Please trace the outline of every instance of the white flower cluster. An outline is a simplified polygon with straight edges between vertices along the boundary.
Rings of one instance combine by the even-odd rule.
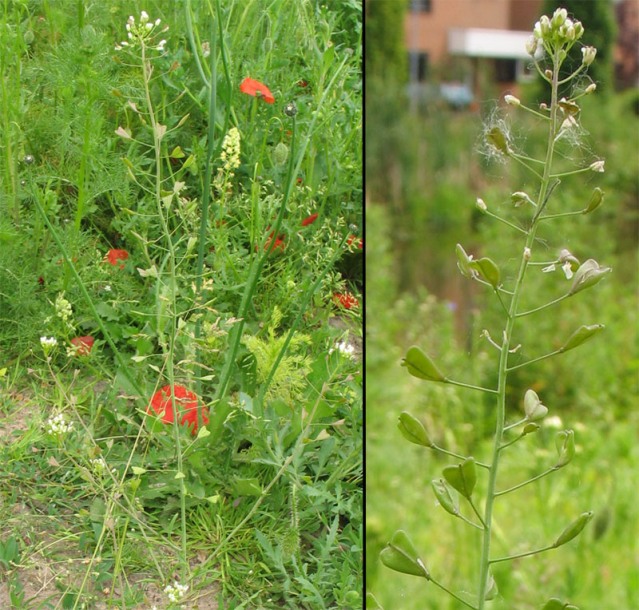
[[[52,337],[42,336],[40,339],[41,346],[47,351],[53,347],[55,347],[58,343],[56,338]]]
[[[184,596],[188,590],[188,585],[182,585],[175,581],[173,585],[167,585],[164,590],[164,593],[166,593],[170,602],[176,603],[180,601]]]
[[[106,461],[102,456],[98,458],[90,459],[89,462],[95,474],[100,475],[100,476],[107,472],[108,468],[108,465]],[[117,474],[117,469],[113,468],[110,470],[111,474]]]
[[[56,436],[60,436],[68,433],[72,431],[73,427],[73,422],[68,422],[63,414],[59,413],[48,420],[44,426],[46,431],[49,435]]]
[[[131,48],[143,44],[147,47],[152,48],[158,51],[163,51],[167,40],[163,39],[156,43],[153,39],[156,33],[155,30],[161,24],[161,19],[156,19],[154,22],[150,21],[149,15],[145,11],[141,11],[139,22],[138,24],[133,16],[129,16],[126,25],[127,35],[128,41],[123,41],[115,45],[115,50],[121,50],[127,47]],[[164,32],[168,30],[168,25],[160,31]]]
[[[329,354],[334,353],[332,352],[337,351],[343,355],[351,358],[355,358],[355,347],[351,344],[350,344],[345,341],[341,341],[336,343],[334,348],[329,349]]]

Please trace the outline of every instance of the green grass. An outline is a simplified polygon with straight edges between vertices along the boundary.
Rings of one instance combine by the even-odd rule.
[[[356,608],[362,605],[362,373],[359,357],[336,347],[361,345],[361,307],[344,308],[335,295],[349,292],[357,299],[362,285],[361,260],[361,9],[357,3],[317,3],[313,1],[149,2],[146,6],[81,0],[67,3],[5,3],[1,9],[3,56],[0,216],[0,452],[0,606],[22,608],[219,608]],[[158,388],[175,383],[186,387],[209,409],[210,423],[197,434],[147,416],[147,405]],[[162,22],[154,32],[167,40],[164,52],[146,49],[150,62],[145,70],[138,54],[113,48],[126,37],[125,25],[130,14],[139,22],[141,9]],[[275,98],[273,105],[239,91],[245,76],[266,83]],[[225,167],[222,146],[232,127],[239,132],[240,152],[236,168]],[[73,351],[71,339],[88,336],[95,340],[89,354]],[[167,588],[176,582],[189,587],[184,599],[172,601]],[[125,250],[129,257],[109,265],[111,251]],[[39,338],[54,337],[58,345],[45,350]],[[57,415],[71,428],[51,429]],[[294,118],[283,111],[291,101],[298,109]],[[268,253],[273,236],[283,245]]]

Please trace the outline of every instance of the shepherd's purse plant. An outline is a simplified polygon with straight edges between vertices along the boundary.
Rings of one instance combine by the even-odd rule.
[[[569,18],[566,9],[557,9],[551,17],[541,16],[526,46],[535,68],[550,87],[550,101],[535,109],[528,107],[513,95],[506,95],[504,101],[516,111],[532,112],[547,128],[546,154],[537,158],[519,152],[504,119],[494,120],[485,129],[485,148],[490,156],[522,165],[535,185],[535,191],[511,193],[512,216],[504,217],[496,213],[479,197],[476,204],[480,212],[521,235],[521,247],[517,253],[518,269],[510,280],[499,264],[489,257],[474,258],[458,243],[456,251],[459,270],[466,279],[477,282],[492,292],[503,314],[503,327],[497,337],[484,330],[481,335],[496,351],[497,387],[483,387],[451,378],[419,347],[410,347],[402,363],[410,375],[423,380],[460,386],[488,396],[496,420],[491,454],[482,460],[452,452],[435,444],[422,422],[411,413],[404,411],[399,416],[399,431],[408,441],[448,456],[455,461],[431,482],[433,492],[442,509],[477,530],[480,559],[473,592],[459,592],[446,576],[429,571],[427,558],[413,545],[408,532],[397,530],[380,554],[381,562],[392,570],[424,579],[426,586],[439,588],[457,600],[461,607],[483,610],[500,597],[499,584],[493,576],[492,567],[496,564],[551,551],[568,543],[580,534],[594,515],[589,509],[578,514],[550,539],[527,544],[528,550],[499,556],[493,549],[496,533],[493,514],[496,503],[506,501],[509,494],[552,474],[570,463],[575,453],[574,430],[559,431],[556,438],[557,459],[550,467],[514,485],[506,486],[499,479],[499,463],[508,456],[507,448],[538,431],[549,411],[533,388],[527,389],[522,397],[523,416],[516,421],[506,422],[507,388],[512,372],[545,359],[556,357],[591,340],[605,328],[602,324],[583,324],[559,341],[560,347],[538,355],[522,357],[515,333],[521,323],[543,313],[552,314],[560,302],[567,301],[599,283],[612,270],[591,258],[582,262],[566,249],[561,249],[553,260],[542,260],[540,241],[537,237],[539,227],[560,218],[591,214],[602,204],[604,195],[600,188],[594,188],[581,210],[557,209],[559,188],[563,177],[577,173],[591,174],[604,172],[604,160],[590,159],[577,167],[566,167],[564,148],[576,145],[582,132],[578,99],[593,93],[597,87],[584,74],[597,55],[594,47],[582,46],[582,64],[566,78],[560,78],[560,69],[569,51],[583,37],[584,29],[580,22]],[[566,287],[563,293],[548,300],[522,306],[527,277],[532,273],[548,273],[558,269],[566,276]],[[546,610],[576,607],[544,592],[544,597],[529,602]],[[484,499],[477,497],[477,481],[482,475],[486,477]],[[367,608],[382,608],[371,592],[367,599]]]

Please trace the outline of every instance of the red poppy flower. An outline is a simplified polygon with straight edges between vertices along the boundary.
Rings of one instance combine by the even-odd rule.
[[[355,296],[348,292],[344,293],[334,293],[333,297],[333,301],[338,305],[346,309],[351,309],[359,307],[359,301]]]
[[[121,270],[124,268],[124,264],[120,264],[119,265],[119,261],[125,261],[129,258],[129,254],[126,250],[120,249],[110,249],[107,253],[105,257],[105,262],[107,262],[113,266],[118,266],[118,263]]]
[[[92,336],[79,336],[81,337],[76,337],[70,340],[70,343],[76,348],[75,353],[80,356],[89,355],[94,344],[95,340]]]
[[[181,385],[175,384],[174,389],[175,404],[179,415],[181,415],[180,423],[188,426],[191,430],[192,434],[196,435],[198,428],[198,400],[196,395]],[[166,423],[173,423],[175,419],[174,416],[170,385],[166,385],[154,394],[148,407],[147,412],[155,412]],[[201,414],[202,422],[205,426],[209,421],[207,407],[201,407]]]
[[[275,100],[273,95],[266,85],[256,80],[246,77],[240,85],[240,91],[249,95],[262,98],[266,102],[270,104],[274,104]]]
[[[318,213],[314,213],[309,216],[303,220],[302,219],[301,226],[303,227],[307,226],[315,222],[318,217]]]
[[[273,247],[273,251],[278,249],[282,252],[284,252],[286,245],[285,241],[286,235],[280,233],[275,239]],[[270,250],[271,242],[274,236],[273,230],[269,235],[264,247],[265,252]]]
[[[363,238],[358,238],[358,237],[354,235],[350,235],[347,239],[347,245],[350,246],[354,243],[358,249],[363,249]]]

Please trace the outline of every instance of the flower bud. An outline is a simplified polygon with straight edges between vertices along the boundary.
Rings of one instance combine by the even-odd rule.
[[[580,267],[580,262],[570,251],[566,249],[562,249],[559,254],[559,262],[564,264],[568,263],[570,265],[571,271],[575,271]]]
[[[519,98],[516,97],[508,94],[504,96],[504,101],[509,105],[511,105],[516,107],[520,106],[521,102],[520,102]]]
[[[574,24],[575,33],[575,37],[576,39],[580,39],[584,33],[584,29],[582,23],[579,21],[575,21]]]
[[[551,22],[552,28],[557,29],[565,23],[567,19],[567,10],[564,8],[557,8],[554,13]]]
[[[594,61],[597,52],[596,48],[589,46],[585,46],[587,47],[582,47],[582,56],[583,54],[582,63],[583,65],[588,66]]]
[[[487,212],[487,206],[484,201],[480,198],[476,198],[476,207],[483,213]]]
[[[23,163],[26,165],[31,165],[34,163],[35,159],[33,155],[28,154],[23,157]]]
[[[531,204],[532,206],[536,207],[535,202],[531,199],[527,193],[520,191],[518,191],[511,194],[511,201],[515,207],[518,207],[525,203]]]
[[[297,108],[294,102],[288,102],[284,108],[284,112],[287,116],[292,117],[296,115],[297,113]]]
[[[533,31],[533,36],[535,40],[537,40],[541,39],[543,35],[542,32],[541,25],[540,21],[537,21],[534,26]]]
[[[585,90],[584,94],[590,94],[594,92],[596,90],[597,86],[595,83],[591,83]]]
[[[543,15],[540,19],[539,23],[540,23],[541,32],[543,36],[547,36],[550,32],[551,28],[551,23],[549,18],[545,15]]]
[[[546,69],[544,73],[544,74],[548,80],[552,79],[553,74],[551,69]]]
[[[594,172],[603,173],[605,170],[605,161],[603,160],[599,160],[597,161],[592,163],[589,167],[590,170]]]
[[[529,247],[525,247],[523,253],[523,257],[525,261],[529,261],[531,258],[531,250]]]
[[[538,47],[538,41],[536,37],[535,36],[531,36],[527,41],[525,46],[526,50],[527,53],[532,57],[534,57]]]

